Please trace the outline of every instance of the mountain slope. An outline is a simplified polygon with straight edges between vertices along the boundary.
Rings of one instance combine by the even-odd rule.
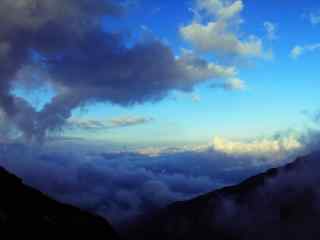
[[[320,220],[320,153],[315,153],[309,156],[298,159],[294,162],[281,168],[273,169],[249,179],[236,186],[228,187],[206,194],[190,201],[180,202],[171,205],[167,208],[162,210],[153,216],[143,220],[130,230],[131,239],[166,239],[170,240],[207,239],[231,240],[272,239],[320,239],[320,228],[318,224]]]
[[[31,188],[24,185],[20,179],[1,168],[0,169],[0,229],[2,234],[5,231],[11,234],[22,233],[27,237],[40,235],[45,232],[46,239],[49,236],[64,237],[67,235],[80,235],[84,237],[88,237],[97,236],[93,239],[98,239],[113,240],[118,239],[117,235],[106,221],[101,218],[82,211],[80,209],[67,205],[61,204],[53,200],[41,193]]]

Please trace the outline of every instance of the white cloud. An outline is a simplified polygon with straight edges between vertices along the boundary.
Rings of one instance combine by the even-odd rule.
[[[262,39],[254,35],[244,35],[240,30],[242,22],[241,13],[244,8],[244,4],[242,0],[196,0],[194,8],[189,9],[193,15],[192,22],[183,26],[179,29],[181,35],[185,41],[191,44],[192,50],[184,51],[180,61],[186,66],[185,62],[189,62],[190,67],[187,68],[190,76],[195,76],[207,79],[217,79],[211,86],[215,88],[219,87],[228,90],[242,90],[246,87],[244,82],[239,79],[236,65],[232,60],[230,65],[225,66],[218,64],[221,61],[225,62],[226,57],[238,58],[244,59],[245,58],[250,60],[258,58],[269,59],[273,59],[273,54],[271,50],[265,51]],[[215,57],[215,62],[210,62],[205,66],[199,62],[196,65],[193,59],[198,59],[197,55],[208,54]],[[270,22],[266,22],[271,39],[276,37],[276,27]],[[210,75],[216,78],[210,77]]]
[[[198,51],[218,55],[231,55],[241,57],[245,57],[266,58],[263,48],[263,43],[261,39],[253,35],[250,35],[245,38],[240,38],[237,29],[240,28],[242,21],[240,14],[244,6],[241,0],[236,1],[214,0],[204,0],[202,1],[198,0],[194,11],[197,13],[193,22],[180,28],[180,32],[183,38],[194,46]],[[209,19],[209,21],[203,21],[203,19]]]
[[[277,33],[277,27],[274,23],[267,21],[265,22],[264,23],[264,27],[267,33],[267,36],[269,40],[274,40],[278,38]]]
[[[235,155],[239,156],[240,155],[260,156],[265,157],[269,156],[275,158],[280,159],[289,152],[299,150],[303,147],[298,138],[292,135],[276,138],[267,138],[255,140],[247,141],[238,141],[230,140],[218,137],[213,138],[212,146],[215,151],[221,152],[226,154]]]
[[[241,12],[244,6],[242,1],[240,0],[235,1],[230,3],[224,0],[198,0],[197,3],[197,9],[204,12],[209,15],[225,19],[229,19],[232,18],[237,15]]]
[[[222,137],[214,137],[211,143],[202,145],[188,145],[177,147],[154,147],[138,149],[137,153],[148,156],[157,156],[187,152],[200,153],[210,151],[221,154],[224,154],[235,157],[247,157],[260,159],[262,157],[272,161],[285,159],[292,154],[299,153],[303,151],[305,147],[305,143],[301,137],[301,135],[296,133],[289,133],[285,134],[279,134],[272,137],[256,138],[244,140],[235,140]]]
[[[262,42],[258,37],[250,36],[246,41],[240,41],[236,35],[228,31],[224,22],[210,22],[207,24],[203,24],[194,22],[189,25],[185,26],[180,29],[181,33],[185,40],[191,43],[198,51],[212,53],[221,55],[226,54],[230,54],[239,56],[243,56],[258,57],[262,56]]]
[[[296,59],[300,57],[302,55],[307,53],[312,52],[319,50],[320,50],[320,43],[316,43],[316,44],[305,45],[303,46],[297,45],[292,49],[290,54],[291,58]]]

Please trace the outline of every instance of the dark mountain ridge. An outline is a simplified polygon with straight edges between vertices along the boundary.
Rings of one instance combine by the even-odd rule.
[[[107,221],[100,217],[92,215],[77,208],[56,202],[45,195],[34,189],[23,184],[22,180],[15,176],[9,173],[4,169],[0,167],[0,229],[2,234],[5,232],[10,234],[11,237],[17,234],[23,234],[24,237],[41,237],[46,239],[49,237],[64,237],[72,235],[76,236],[79,235],[83,237],[94,237],[96,239],[114,240],[119,239],[116,233]]]
[[[320,239],[320,229],[317,225],[320,221],[320,173],[320,153],[314,153],[308,156],[299,158],[295,161],[283,167],[271,169],[266,172],[250,178],[235,186],[223,188],[188,201],[177,202],[142,220],[129,230],[131,239],[166,239],[170,240],[207,239],[243,240],[258,239]]]

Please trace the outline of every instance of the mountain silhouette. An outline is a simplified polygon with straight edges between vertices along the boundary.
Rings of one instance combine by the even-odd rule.
[[[159,211],[153,215],[141,219],[129,229],[130,239],[177,240],[201,239],[206,240],[254,240],[315,239],[320,239],[320,229],[319,225],[320,219],[320,153],[315,153],[308,156],[299,158],[295,161],[283,167],[271,169],[266,172],[250,178],[237,185],[223,188],[201,196],[189,201],[177,202]]]
[[[23,184],[22,180],[15,176],[9,173],[4,169],[0,167],[0,230],[2,234],[10,234],[10,239],[17,234],[27,238],[31,237],[35,238],[47,239],[50,237],[61,238],[69,236],[81,236],[87,238],[95,239],[114,240],[119,239],[116,233],[107,221],[100,217],[93,215],[71,206],[59,203],[36,190]],[[3,239],[8,239],[4,237]]]

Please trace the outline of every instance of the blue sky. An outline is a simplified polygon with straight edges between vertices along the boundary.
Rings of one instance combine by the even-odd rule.
[[[232,34],[236,34],[241,41],[253,35],[263,42],[262,49],[273,53],[272,59],[254,57],[212,56],[215,54],[203,52],[198,53],[194,46],[183,38],[180,29],[191,24],[195,19],[195,15],[190,9],[197,11],[197,4],[202,1],[178,1],[142,0],[127,2],[128,14],[122,20],[106,17],[103,25],[106,31],[114,31],[126,33],[126,43],[129,47],[142,38],[147,37],[159,39],[169,46],[177,56],[181,55],[181,49],[185,48],[208,60],[224,65],[236,67],[238,73],[237,77],[245,83],[245,89],[231,91],[221,88],[210,88],[208,82],[198,84],[192,92],[171,91],[167,97],[155,103],[148,102],[127,107],[123,107],[107,102],[87,105],[85,109],[74,109],[72,119],[77,119],[82,121],[95,120],[102,122],[107,122],[113,119],[139,117],[153,120],[142,124],[123,126],[101,130],[75,129],[67,130],[65,134],[71,136],[128,143],[173,144],[180,143],[204,143],[210,141],[215,136],[220,136],[228,138],[251,138],[265,135],[269,136],[277,132],[292,129],[303,130],[309,121],[302,112],[306,110],[313,112],[318,108],[317,98],[320,85],[317,66],[320,52],[316,47],[294,59],[289,54],[295,46],[305,47],[319,43],[320,23],[311,23],[311,15],[319,16],[320,5],[313,1],[271,1],[216,1],[224,3],[226,7],[236,2],[241,2],[244,8],[235,16],[243,21]],[[52,95],[50,91],[34,92],[29,93],[25,90],[16,89],[14,93],[25,97],[33,104],[41,108],[45,102],[50,101]],[[275,27],[274,31],[275,39],[269,39],[264,25],[267,21]],[[209,17],[200,24],[204,24],[217,19]]]

